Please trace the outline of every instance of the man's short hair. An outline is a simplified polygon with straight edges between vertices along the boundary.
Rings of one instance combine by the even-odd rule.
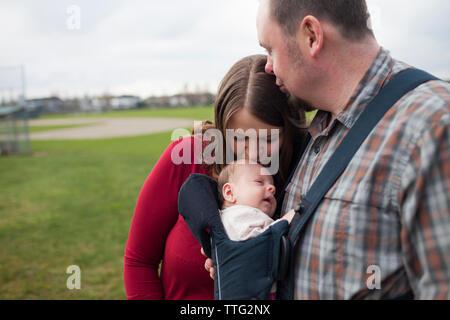
[[[270,0],[271,11],[271,15],[280,26],[287,36],[295,36],[300,23],[306,15],[311,15],[317,18],[325,20],[335,25],[346,39],[354,41],[362,39],[369,35],[373,36],[373,33],[369,26],[369,21],[370,15],[368,11],[367,5],[365,0]]]

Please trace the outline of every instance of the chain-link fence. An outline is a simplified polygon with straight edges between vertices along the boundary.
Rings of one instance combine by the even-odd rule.
[[[28,114],[25,96],[25,83],[24,68],[21,66],[8,66],[6,67],[0,67],[0,155],[26,154],[31,152],[28,122]]]
[[[29,135],[28,118],[26,109],[19,106],[0,106],[0,155],[4,156],[18,154],[26,154],[31,152]]]

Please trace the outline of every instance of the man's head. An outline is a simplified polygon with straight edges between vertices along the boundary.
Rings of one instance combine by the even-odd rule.
[[[258,164],[252,164],[245,160],[238,160],[224,167],[218,178],[218,186],[219,198],[221,201],[222,209],[236,205],[243,205],[258,208],[272,218],[276,208],[275,191],[273,179],[266,168]]]
[[[374,35],[368,24],[369,18],[368,8],[365,0],[269,0],[269,4],[272,17],[281,27],[286,36],[294,37],[295,36],[302,21],[306,16],[310,15],[316,17],[317,19],[326,21],[338,28],[342,36],[351,41],[357,41],[367,36]]]
[[[373,32],[369,27],[369,15],[365,0],[261,0],[257,21],[258,36],[261,45],[267,50],[269,55],[266,67],[266,72],[275,74],[278,84],[282,90],[287,91],[313,105],[317,102],[317,95],[320,94],[319,90],[326,90],[325,81],[329,81],[330,74],[339,62],[339,56],[345,55],[345,49],[365,42],[369,39],[374,40]]]

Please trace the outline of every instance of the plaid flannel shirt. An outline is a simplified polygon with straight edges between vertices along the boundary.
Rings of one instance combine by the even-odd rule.
[[[296,248],[294,299],[392,299],[412,290],[417,299],[450,299],[450,84],[443,81],[431,81],[420,86],[403,97],[384,117],[365,141],[339,179],[329,191],[315,212],[302,235]],[[379,53],[344,110],[326,127],[328,112],[319,111],[311,124],[309,131],[312,137],[286,189],[282,212],[289,212],[305,195],[328,160],[368,104],[393,75],[410,66],[392,59],[385,49],[381,48]]]

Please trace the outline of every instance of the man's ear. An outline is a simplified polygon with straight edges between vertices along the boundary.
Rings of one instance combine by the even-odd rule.
[[[236,200],[233,193],[233,188],[231,184],[229,183],[225,183],[223,187],[222,192],[224,200],[230,203],[232,203],[234,204]]]
[[[307,15],[302,21],[297,32],[297,43],[299,43],[301,48],[304,53],[308,53],[312,58],[316,58],[321,50],[323,46],[324,38],[324,33],[323,28],[320,21],[315,17],[311,15]]]

